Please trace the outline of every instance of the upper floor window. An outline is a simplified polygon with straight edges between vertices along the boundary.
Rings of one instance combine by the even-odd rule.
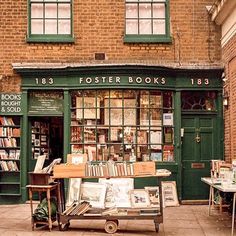
[[[61,42],[65,41],[67,42],[72,40],[72,0],[29,0],[29,19],[28,24],[29,22],[28,35],[28,41],[33,41]]]
[[[128,42],[170,42],[169,21],[169,0],[126,0],[126,10],[125,27],[126,25],[125,34],[125,41]]]

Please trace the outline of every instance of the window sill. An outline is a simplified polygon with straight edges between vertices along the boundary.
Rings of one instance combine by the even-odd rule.
[[[54,36],[41,36],[43,35],[38,36],[34,35],[35,36],[28,36],[26,40],[26,42],[31,43],[31,42],[34,43],[42,43],[40,42],[45,43],[72,43],[76,40],[71,36],[58,36],[60,35]]]
[[[172,42],[172,38],[169,36],[161,36],[145,35],[125,35],[124,38],[124,42],[127,43],[170,43]]]

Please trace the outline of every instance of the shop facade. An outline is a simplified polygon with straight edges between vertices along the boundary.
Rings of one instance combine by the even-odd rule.
[[[96,162],[105,162],[111,159],[118,162],[149,161],[155,161],[157,169],[166,168],[172,172],[171,179],[177,181],[179,198],[183,200],[193,200],[206,199],[208,192],[200,180],[200,176],[207,176],[210,171],[210,159],[223,159],[223,120],[221,68],[190,69],[140,65],[80,66],[68,66],[62,67],[55,65],[48,70],[48,66],[36,67],[19,64],[13,64],[14,70],[22,77],[21,112],[12,114],[20,117],[21,131],[21,179],[20,194],[23,201],[27,200],[27,192],[25,187],[28,182],[28,172],[33,170],[38,155],[47,154],[49,164],[54,158],[62,158],[64,163],[68,153],[87,153],[89,161]],[[136,186],[146,186],[155,184],[155,179],[137,179]],[[8,114],[2,111],[1,115]]]

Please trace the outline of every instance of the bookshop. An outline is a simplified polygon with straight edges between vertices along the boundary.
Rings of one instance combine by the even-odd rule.
[[[208,192],[206,187],[201,183],[200,178],[210,172],[210,159],[221,159],[223,155],[223,117],[221,69],[179,69],[167,67],[140,65],[111,65],[81,66],[56,64],[51,67],[16,63],[12,67],[22,77],[21,94],[1,94],[0,131],[1,177],[0,182],[6,174],[5,164],[10,168],[17,168],[19,175],[19,194],[22,201],[27,200],[27,192],[28,174],[34,167],[38,156],[45,155],[49,165],[55,158],[62,158],[62,162],[66,162],[67,155],[76,153],[87,154],[89,162],[102,163],[112,160],[118,163],[123,161],[128,163],[154,161],[158,170],[164,168],[172,171],[171,180],[176,180],[178,194],[181,199],[206,199]],[[151,178],[139,179],[135,184],[139,186],[147,186],[147,181],[155,183]],[[4,185],[0,183],[0,192],[1,196],[5,193]],[[14,163],[7,165],[10,160]],[[7,142],[11,139],[11,145]]]

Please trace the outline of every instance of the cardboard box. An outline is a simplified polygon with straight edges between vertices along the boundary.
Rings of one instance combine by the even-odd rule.
[[[75,178],[84,177],[85,175],[86,163],[82,163],[80,164],[75,165],[73,164],[63,164],[55,165],[53,168],[53,178]]]
[[[151,161],[147,162],[136,162],[133,164],[134,170],[134,175],[137,176],[151,175],[155,175],[156,173],[156,169],[155,162],[150,162]]]
[[[51,183],[53,181],[51,177],[51,174],[47,173],[39,173],[29,172],[29,176],[30,184],[33,185],[47,185]]]

